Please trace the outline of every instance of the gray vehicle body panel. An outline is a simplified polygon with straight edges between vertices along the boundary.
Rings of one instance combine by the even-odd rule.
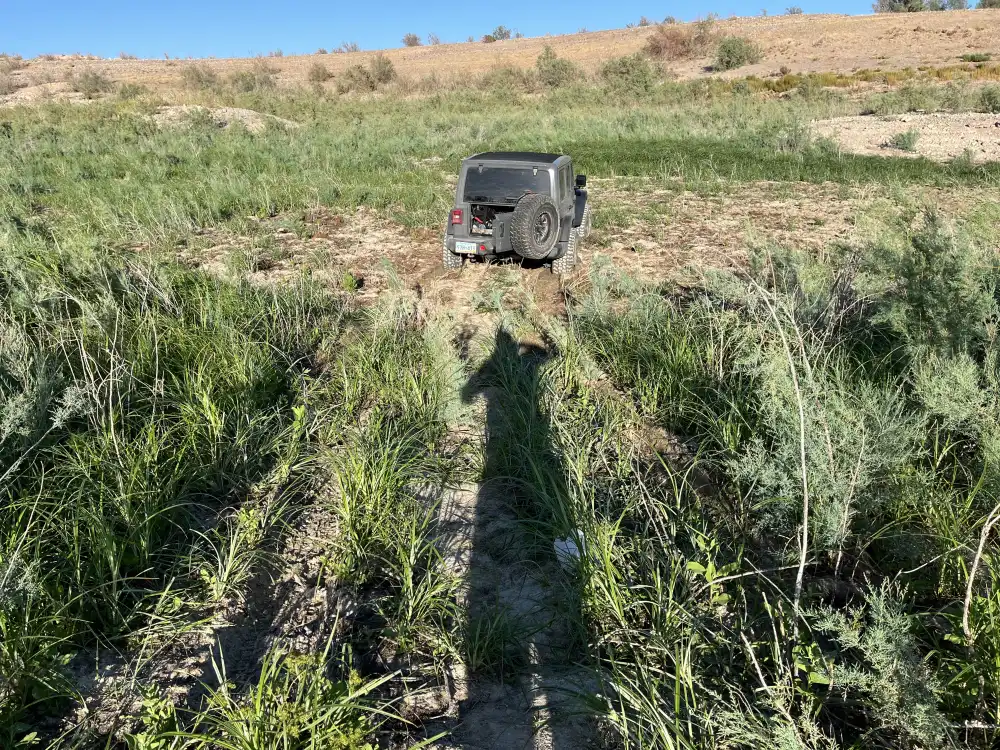
[[[454,209],[462,209],[463,224],[453,225],[449,214],[444,240],[445,246],[451,252],[456,252],[456,241],[475,242],[477,246],[475,256],[490,257],[513,252],[508,229],[516,202],[509,202],[509,211],[500,210],[507,207],[504,201],[491,201],[483,204],[497,207],[492,236],[473,234],[471,230],[471,202],[465,201],[466,178],[470,169],[477,169],[480,165],[495,168],[531,168],[548,172],[550,188],[548,194],[556,203],[560,220],[560,235],[556,246],[548,260],[562,257],[572,228],[580,225],[587,199],[587,191],[576,187],[572,159],[567,155],[530,152],[487,152],[471,156],[463,160],[456,189]]]

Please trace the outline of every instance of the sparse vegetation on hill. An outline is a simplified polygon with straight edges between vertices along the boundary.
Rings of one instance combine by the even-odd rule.
[[[968,0],[879,0],[871,6],[875,13],[888,13],[911,12],[957,10],[963,10],[968,8]]]

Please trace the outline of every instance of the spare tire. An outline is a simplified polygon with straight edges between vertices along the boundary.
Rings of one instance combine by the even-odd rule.
[[[559,218],[556,203],[548,196],[543,194],[527,193],[517,202],[509,226],[510,237],[512,249],[523,258],[538,260],[546,258],[554,248],[559,238]]]

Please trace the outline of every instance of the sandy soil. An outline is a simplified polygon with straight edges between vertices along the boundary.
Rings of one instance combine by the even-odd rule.
[[[959,114],[930,113],[887,116],[856,116],[837,118],[814,123],[813,131],[816,135],[831,138],[845,150],[852,153],[916,157],[921,156],[937,160],[952,159],[968,151],[974,161],[994,161],[1000,158],[1000,115],[965,113]],[[893,136],[913,130],[918,134],[914,152],[908,152],[892,147],[890,142]]]
[[[784,66],[793,72],[818,71],[848,72],[864,68],[897,69],[914,66],[955,64],[966,52],[1000,52],[1000,9],[863,16],[819,15],[737,18],[717,22],[719,33],[744,35],[756,41],[765,50],[762,62],[723,75],[729,76],[772,75]],[[546,44],[559,54],[593,72],[608,58],[640,51],[653,29],[648,27],[521,39],[487,44],[475,42],[386,50],[401,75],[417,79],[432,75],[446,78],[486,71],[498,66],[531,66]],[[115,81],[141,84],[159,93],[181,88],[183,68],[192,61],[176,60],[106,60],[64,56],[32,60],[26,68],[9,73],[11,80],[22,85],[40,81],[63,81],[88,69],[98,72]],[[308,70],[319,61],[336,76],[351,65],[368,62],[374,52],[306,55],[267,58],[267,63],[277,69],[280,85],[308,85]],[[251,69],[258,61],[252,58],[202,60],[198,63],[222,75]],[[669,65],[681,79],[707,76],[708,57]]]

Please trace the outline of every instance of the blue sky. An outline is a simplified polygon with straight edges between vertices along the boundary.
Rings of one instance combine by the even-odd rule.
[[[766,5],[760,0],[721,0],[716,4],[694,4],[671,0],[665,3],[648,0],[505,0],[495,3],[472,2],[463,4],[454,0],[383,0],[379,2],[303,0],[160,0],[0,0],[0,51],[29,57],[44,53],[89,53],[111,58],[122,51],[142,57],[245,56],[281,49],[286,55],[313,52],[320,47],[331,49],[346,41],[357,42],[364,50],[399,46],[403,33],[437,34],[443,42],[464,41],[470,34],[478,38],[500,23],[530,36],[573,32],[583,27],[592,30],[619,28],[643,15],[658,21],[669,15],[689,21],[712,12],[722,15],[758,15],[763,7],[771,14],[782,14],[786,5],[794,3],[809,12],[870,13],[871,0],[782,0],[778,5]]]

